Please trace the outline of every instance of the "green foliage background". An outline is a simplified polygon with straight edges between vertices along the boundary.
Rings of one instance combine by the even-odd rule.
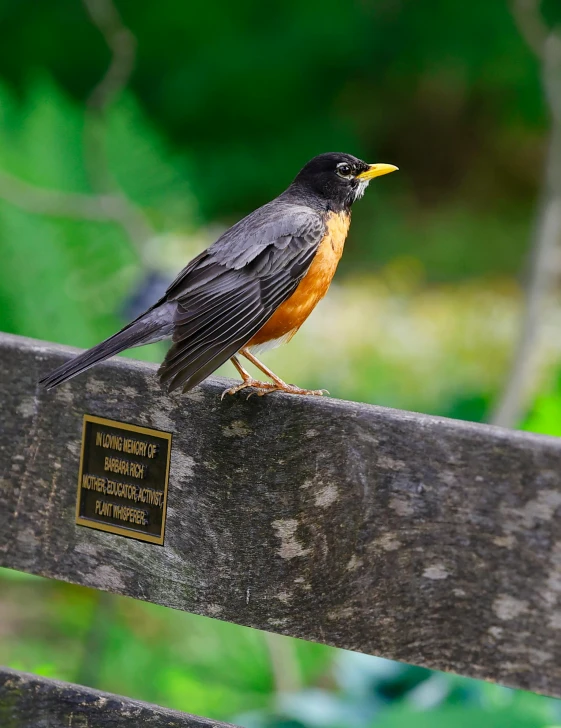
[[[149,279],[166,280],[229,224],[281,191],[308,158],[325,150],[342,150],[400,166],[400,173],[373,184],[355,212],[351,234],[337,283],[302,335],[267,359],[290,381],[329,388],[335,396],[483,421],[505,376],[517,328],[520,300],[518,276],[525,263],[547,137],[547,119],[536,61],[521,40],[505,2],[450,3],[443,0],[340,0],[190,4],[175,0],[119,0],[118,9],[138,40],[138,58],[128,90],[107,111],[102,138],[113,183],[146,217],[155,232],[139,245],[119,225],[44,214],[26,192],[0,183],[0,330],[86,347],[115,331],[137,300],[150,304]],[[479,726],[537,728],[561,724],[558,701],[293,640],[5,571],[0,573],[0,662],[255,728]],[[86,194],[94,192],[84,153],[85,102],[110,60],[104,41],[77,0],[0,0],[0,170],[39,188]],[[521,426],[551,435],[561,435],[559,306],[553,308],[538,395]],[[542,4],[549,23],[561,22],[559,3]],[[294,689],[286,693],[275,666],[280,661]],[[158,359],[163,351],[151,347],[134,355]]]

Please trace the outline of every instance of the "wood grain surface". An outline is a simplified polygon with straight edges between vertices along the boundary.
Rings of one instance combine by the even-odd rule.
[[[0,726],[6,728],[235,728],[231,725],[182,713],[157,706],[80,686],[6,669],[0,667]]]
[[[280,394],[248,399],[243,395],[219,399],[229,381],[212,379],[188,394],[164,395],[158,385],[154,366],[121,358],[105,363],[50,393],[39,389],[36,380],[66,359],[73,350],[7,335],[1,338],[0,565],[128,596],[256,628],[561,696],[561,442],[557,439],[331,399],[296,398]],[[165,546],[159,546],[74,525],[82,420],[85,413],[172,432],[173,436]]]

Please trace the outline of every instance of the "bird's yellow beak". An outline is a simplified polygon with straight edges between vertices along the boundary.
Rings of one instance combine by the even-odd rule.
[[[390,164],[377,163],[379,164],[373,164],[369,166],[368,170],[357,175],[356,179],[364,181],[367,181],[379,176],[385,175],[398,170],[398,167]]]

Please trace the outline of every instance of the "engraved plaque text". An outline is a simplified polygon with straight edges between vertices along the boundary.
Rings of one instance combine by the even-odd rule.
[[[163,545],[164,537],[171,445],[170,433],[84,414],[76,516],[76,524]]]

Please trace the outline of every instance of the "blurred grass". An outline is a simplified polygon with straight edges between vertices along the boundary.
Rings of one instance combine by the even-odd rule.
[[[81,681],[101,689],[212,717],[224,719],[238,712],[265,708],[274,689],[268,646],[263,633],[253,630],[124,598],[101,594],[93,590],[26,576],[2,569],[0,575],[2,599],[0,603],[0,663],[17,669],[75,682],[86,673],[90,679]],[[294,643],[300,672],[306,682],[314,682],[324,671],[330,648],[280,637]],[[97,625],[93,641],[88,637],[100,605],[100,598],[110,600],[103,607],[103,621]],[[87,665],[93,660],[99,667],[98,674],[93,674]],[[102,655],[91,654],[101,649]]]

